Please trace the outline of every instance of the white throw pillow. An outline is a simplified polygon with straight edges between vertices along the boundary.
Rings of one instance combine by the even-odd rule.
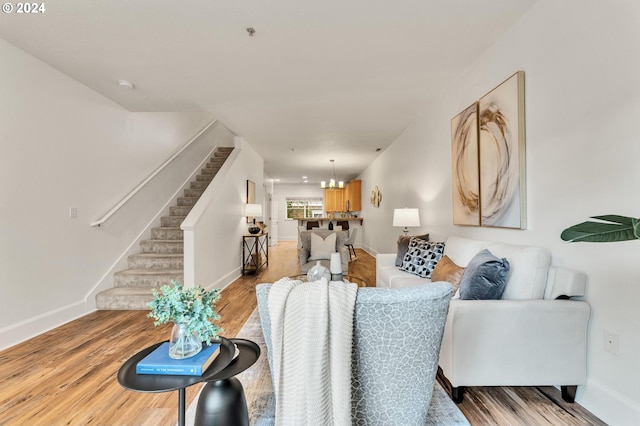
[[[317,260],[321,260],[325,259],[330,260],[332,253],[336,252],[336,233],[331,234],[324,239],[320,236],[312,232],[311,237],[311,254],[308,261]]]

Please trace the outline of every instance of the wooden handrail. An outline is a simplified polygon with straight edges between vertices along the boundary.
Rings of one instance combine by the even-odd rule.
[[[160,172],[174,160],[219,120],[214,119],[178,151],[175,153],[166,161],[161,165],[139,184],[126,196],[111,209],[100,219],[90,224],[91,227],[99,226],[104,223],[125,204]]]

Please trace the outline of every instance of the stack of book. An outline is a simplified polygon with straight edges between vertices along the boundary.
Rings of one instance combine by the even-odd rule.
[[[169,343],[165,342],[136,364],[136,374],[161,375],[186,375],[201,376],[207,369],[219,354],[220,350],[220,343],[215,343],[208,345],[203,345],[203,349],[197,354],[189,358],[181,359],[174,359],[169,356]]]

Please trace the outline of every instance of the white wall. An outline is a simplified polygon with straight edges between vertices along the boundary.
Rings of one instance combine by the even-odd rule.
[[[367,220],[364,243],[373,252],[394,252],[398,230],[391,227],[392,210],[401,206],[420,207],[423,226],[413,232],[430,231],[435,239],[442,240],[451,235],[545,246],[552,251],[554,264],[584,271],[589,276],[586,300],[592,305],[589,338],[587,387],[579,387],[577,401],[610,425],[640,425],[640,390],[638,386],[640,350],[640,310],[637,306],[640,299],[640,241],[613,243],[566,243],[559,238],[561,231],[594,215],[615,214],[639,217],[637,188],[640,183],[638,127],[640,112],[640,58],[636,53],[640,51],[640,3],[632,1],[568,0],[541,0],[509,31],[449,90],[444,98],[430,106],[362,175],[364,195],[378,184],[383,195],[380,209],[363,202],[363,215]],[[513,230],[452,226],[450,149],[450,119],[517,70],[525,71],[528,230]],[[620,355],[615,356],[603,350],[603,332],[605,328],[619,335]]]
[[[185,256],[185,286],[201,285],[206,288],[223,288],[241,275],[242,261],[242,235],[246,235],[248,226],[244,212],[246,201],[246,180],[254,181],[256,188],[256,203],[263,204],[264,200],[263,171],[265,162],[248,143],[240,137],[235,137],[235,149],[200,199],[199,205],[191,211],[180,227],[184,230]]]
[[[0,271],[4,283],[0,287],[0,349],[12,345],[83,314],[92,308],[85,300],[92,290],[150,219],[141,215],[115,218],[99,230],[88,225],[100,217],[201,129],[212,118],[208,113],[132,113],[8,43],[0,40],[0,147]],[[69,206],[77,207],[78,219],[69,219]]]
[[[319,184],[283,184],[275,183],[273,193],[277,199],[278,205],[278,239],[284,241],[297,241],[298,237],[298,230],[297,232],[298,220],[287,219],[286,202],[286,197],[305,197],[324,198],[324,190],[320,188]]]

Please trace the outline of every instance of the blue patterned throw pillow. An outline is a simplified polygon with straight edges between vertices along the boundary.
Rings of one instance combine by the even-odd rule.
[[[414,237],[422,240],[429,241],[429,234],[423,234],[425,235],[407,236],[399,236],[397,243],[397,253],[396,257],[395,266],[401,267],[404,257],[407,253],[410,240]]]
[[[405,255],[400,269],[407,272],[417,275],[424,278],[430,278],[432,272],[439,260],[443,257],[445,244],[444,242],[429,242],[418,238],[412,237],[409,243],[407,252]]]

